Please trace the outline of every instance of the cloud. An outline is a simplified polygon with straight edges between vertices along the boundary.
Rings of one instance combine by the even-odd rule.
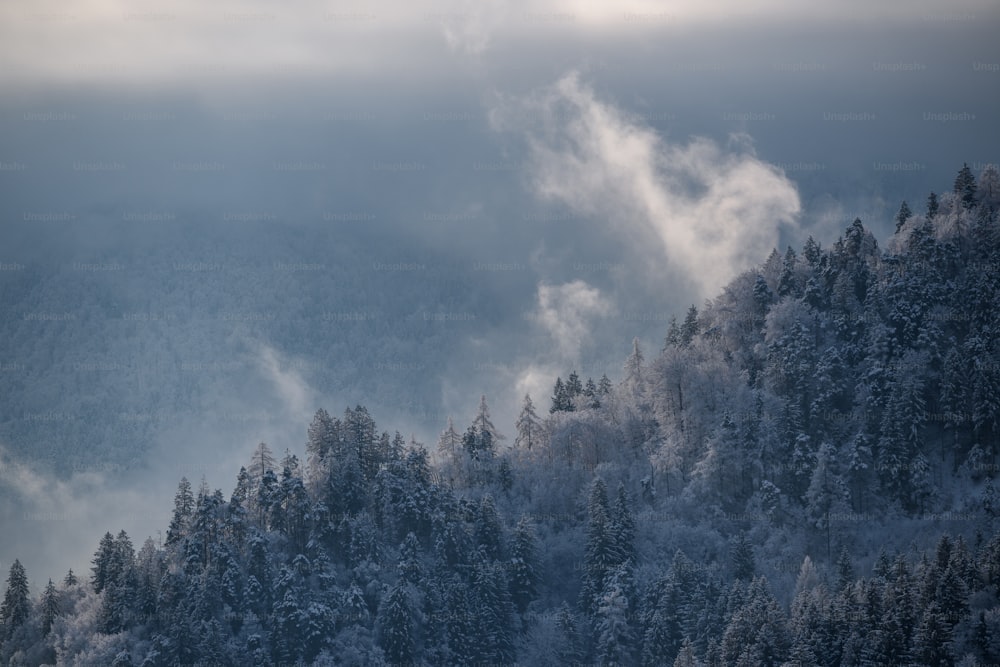
[[[584,215],[606,222],[651,264],[664,263],[694,282],[702,296],[710,296],[745,267],[758,262],[777,244],[780,226],[794,223],[801,209],[794,184],[778,169],[756,158],[746,135],[734,135],[727,150],[707,138],[694,138],[684,145],[672,143],[602,100],[573,72],[551,86],[521,99],[501,99],[490,112],[495,129],[517,132],[526,138],[531,186],[542,199],[557,201]]]
[[[278,351],[273,347],[263,343],[259,346],[258,361],[260,368],[266,379],[270,381],[275,391],[282,400],[289,414],[294,418],[301,420],[309,418],[312,414],[315,408],[314,392],[298,370],[282,359]]]
[[[565,37],[610,36],[626,40],[668,30],[673,40],[678,30],[708,26],[768,26],[787,21],[810,22],[828,29],[835,21],[854,30],[855,21],[911,21],[915,18],[983,17],[996,16],[993,0],[957,0],[944,9],[932,0],[881,2],[800,3],[789,0],[756,0],[736,6],[724,0],[664,4],[658,0],[631,0],[581,3],[575,0],[415,0],[375,0],[347,4],[308,0],[284,6],[262,0],[221,0],[211,3],[182,0],[163,5],[122,0],[82,0],[73,4],[10,0],[0,10],[0,77],[6,80],[118,81],[150,83],[207,78],[211,88],[228,77],[265,76],[394,73],[405,71],[411,77],[417,63],[441,65],[440,57],[468,56],[503,47],[517,56],[525,43],[536,40],[544,45]]]
[[[590,329],[590,320],[596,317],[608,314],[612,308],[610,301],[603,296],[599,290],[580,280],[576,280],[562,285],[539,284],[537,294],[537,308],[534,314],[534,319],[543,326],[555,343],[560,356],[567,361],[577,359]]]

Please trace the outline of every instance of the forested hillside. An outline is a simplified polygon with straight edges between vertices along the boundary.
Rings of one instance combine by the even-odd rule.
[[[448,423],[438,443],[420,443],[382,430],[362,405],[335,416],[321,409],[305,428],[305,457],[252,446],[229,494],[181,479],[165,539],[136,545],[125,532],[96,536],[93,568],[31,592],[23,564],[12,564],[0,613],[0,664],[137,665],[191,664],[444,665],[494,664],[753,665],[985,665],[1000,662],[1000,503],[993,486],[1000,464],[1000,176],[990,167],[977,178],[964,166],[948,191],[899,212],[895,234],[881,245],[858,219],[827,249],[810,238],[737,277],[714,300],[691,308],[671,323],[658,352],[633,344],[620,378],[586,378],[569,368],[547,397],[527,397],[516,424],[494,424],[485,396],[472,420]]]

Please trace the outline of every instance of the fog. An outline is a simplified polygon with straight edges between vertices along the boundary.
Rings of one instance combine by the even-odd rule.
[[[554,378],[572,371],[617,379],[634,336],[651,352],[661,346],[669,318],[713,296],[727,281],[788,244],[800,245],[809,234],[828,247],[856,216],[884,240],[902,199],[921,210],[929,191],[968,161],[976,172],[997,156],[1000,66],[994,42],[1000,12],[988,2],[954,5],[853,3],[821,10],[798,9],[781,2],[756,3],[736,17],[715,2],[660,11],[652,3],[582,9],[554,2],[544,5],[373,6],[360,12],[315,4],[293,13],[264,6],[172,6],[7,4],[0,34],[0,246],[1,363],[0,484],[4,501],[0,571],[19,556],[36,586],[70,568],[84,571],[102,533],[125,528],[136,543],[165,529],[179,476],[228,491],[257,441],[302,455],[307,424],[315,409],[367,405],[380,426],[433,446],[449,415],[464,430],[485,393],[500,431],[510,432],[525,391],[545,410]]]

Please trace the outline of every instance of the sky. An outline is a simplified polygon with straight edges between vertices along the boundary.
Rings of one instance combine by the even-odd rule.
[[[157,258],[211,277],[192,309],[217,295],[234,328],[209,328],[183,321],[157,330],[156,345],[178,348],[181,360],[224,353],[246,364],[243,374],[221,377],[218,366],[204,366],[212,410],[268,417],[207,423],[207,409],[194,402],[181,422],[155,423],[133,466],[106,459],[59,474],[37,462],[73,450],[71,427],[54,442],[0,442],[0,493],[14,501],[5,515],[0,570],[20,553],[38,563],[32,577],[58,576],[69,564],[82,569],[103,531],[125,527],[137,543],[164,526],[179,472],[229,490],[239,465],[259,439],[301,452],[306,423],[313,410],[365,403],[380,423],[431,445],[450,414],[463,429],[483,393],[490,395],[496,423],[510,435],[522,395],[529,391],[544,412],[554,377],[577,367],[584,375],[617,374],[636,336],[651,355],[660,347],[669,317],[714,296],[727,281],[764,260],[772,248],[800,247],[810,234],[826,247],[858,216],[883,242],[902,199],[921,211],[929,191],[947,188],[964,161],[976,172],[999,158],[1000,8],[993,2],[656,2],[301,2],[279,7],[269,2],[13,1],[0,7],[0,269],[6,337],[0,344],[0,364],[12,388],[57,416],[66,385],[60,370],[29,346],[71,347],[76,359],[114,356],[64,322],[31,322],[52,342],[31,343],[9,333],[26,312],[16,308],[46,275],[67,274],[44,284],[45,303],[30,312],[49,314],[79,275],[97,275],[133,305],[158,289]],[[277,272],[286,280],[336,283],[326,321],[372,320],[372,334],[320,358],[337,371],[312,373],[314,335],[298,328],[323,316],[256,326],[251,294],[269,289]],[[363,360],[373,381],[331,380],[353,356]],[[25,420],[23,404],[0,395],[0,424]],[[109,390],[99,408],[125,414],[127,395]],[[289,288],[273,292],[290,309],[308,310]],[[139,315],[158,313],[153,297]],[[353,257],[358,267],[337,273]]]

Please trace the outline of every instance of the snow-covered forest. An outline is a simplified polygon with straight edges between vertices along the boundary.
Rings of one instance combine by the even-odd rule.
[[[423,443],[382,429],[365,406],[317,414],[304,428],[305,457],[248,442],[246,461],[227,492],[180,478],[171,521],[161,541],[120,533],[95,537],[91,572],[36,573],[18,560],[9,569],[0,614],[0,665],[365,665],[576,664],[667,665],[983,665],[1000,663],[1000,501],[993,486],[1000,464],[1000,175],[989,167],[977,178],[964,166],[945,192],[900,207],[895,234],[880,244],[858,219],[828,248],[810,239],[772,255],[670,323],[659,351],[632,344],[619,377],[585,377],[568,367],[547,396],[525,396],[517,423],[495,424],[484,396],[478,411],[445,424],[439,442]],[[53,579],[41,591],[31,591],[28,576]]]

